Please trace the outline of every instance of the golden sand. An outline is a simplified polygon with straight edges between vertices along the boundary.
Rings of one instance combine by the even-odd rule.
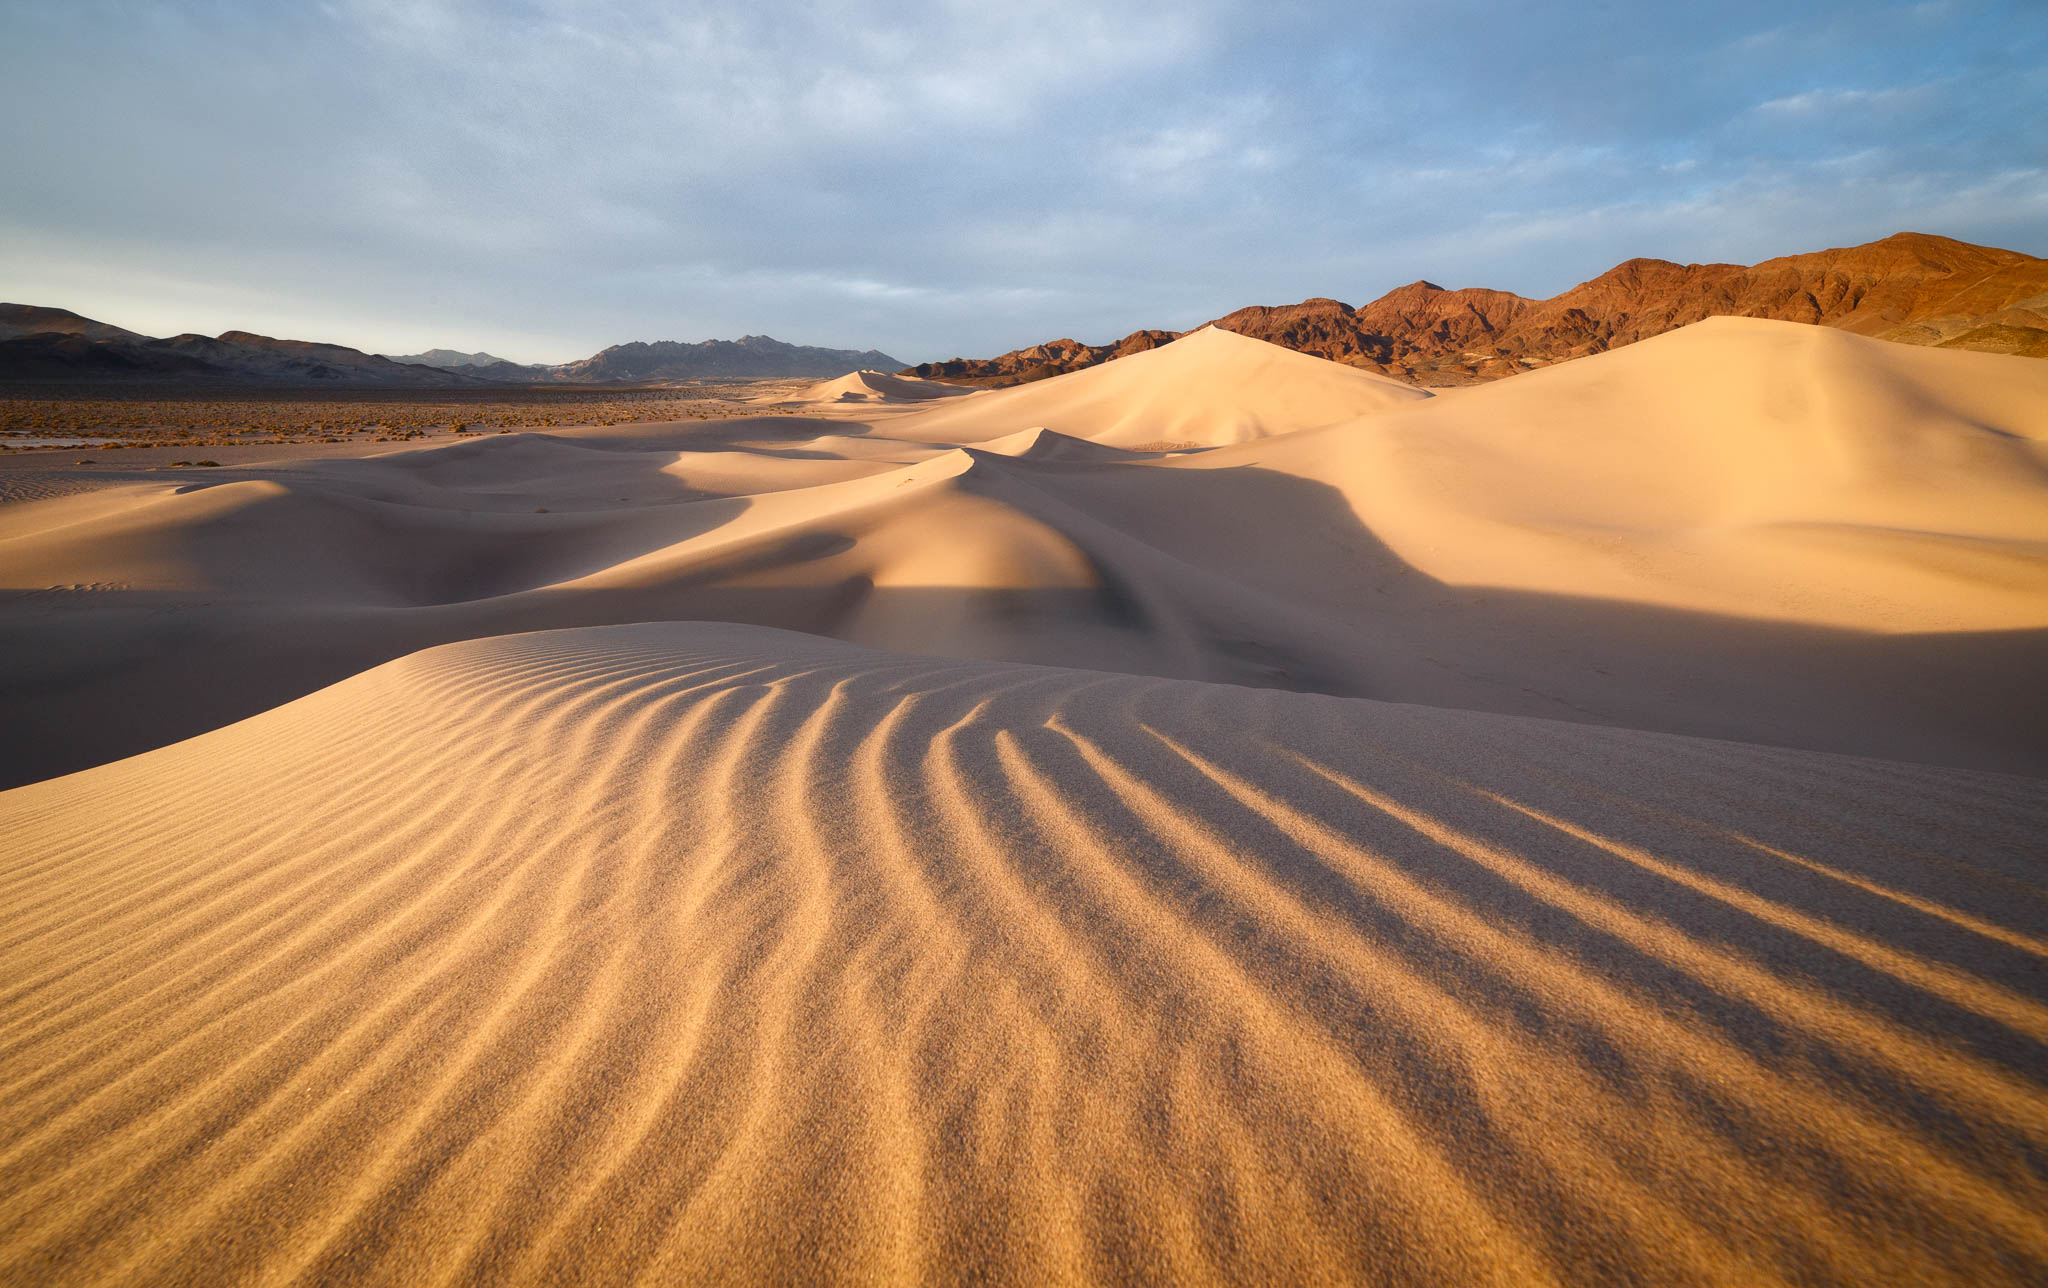
[[[1597,358],[1438,398],[1219,332],[1022,388],[785,418],[512,435],[363,459],[281,460],[0,507],[0,712],[14,790],[0,793],[0,1283],[57,1284],[1140,1282],[2026,1284],[2048,1279],[2048,760],[2039,685],[2048,617],[2048,386],[2027,361],[1913,349],[1779,323],[1712,322]]]

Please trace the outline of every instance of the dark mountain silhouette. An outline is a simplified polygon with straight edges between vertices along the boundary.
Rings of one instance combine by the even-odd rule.
[[[876,350],[856,351],[793,345],[766,336],[746,335],[736,341],[710,340],[694,343],[670,341],[629,343],[610,347],[587,359],[550,369],[550,379],[574,382],[642,382],[761,377],[832,377],[860,370],[893,370],[904,365],[898,360]]]
[[[774,377],[833,377],[857,370],[900,368],[901,361],[875,350],[855,351],[792,345],[764,336],[745,336],[736,341],[634,343],[615,346],[581,361],[551,366],[518,365],[486,354],[442,349],[396,359],[338,345],[275,338],[234,330],[214,337],[189,333],[157,340],[60,309],[0,303],[0,381],[23,384],[163,383],[236,386],[372,388],[463,388],[507,384],[656,384],[685,381]]]
[[[242,331],[228,331],[215,338],[190,333],[157,340],[60,310],[20,305],[0,305],[0,319],[17,327],[40,326],[53,321],[67,329],[18,330],[0,339],[0,379],[16,383],[94,384],[112,382],[169,382],[178,384],[347,387],[351,388],[472,386],[485,383],[477,377],[440,368],[408,365],[345,346],[273,338]]]

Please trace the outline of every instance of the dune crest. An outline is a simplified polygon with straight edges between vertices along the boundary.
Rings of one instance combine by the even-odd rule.
[[[976,442],[1037,426],[1104,445],[1143,450],[1214,447],[1343,421],[1429,398],[1425,391],[1211,327],[1161,347],[1108,364],[1019,387],[990,391],[888,424],[889,435],[935,442]]]

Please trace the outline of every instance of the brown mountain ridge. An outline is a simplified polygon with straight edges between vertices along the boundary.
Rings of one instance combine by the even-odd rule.
[[[2048,358],[2048,260],[1928,234],[1905,232],[1863,245],[1776,258],[1752,266],[1632,259],[1557,296],[1540,300],[1483,288],[1448,290],[1424,280],[1403,286],[1360,308],[1323,297],[1292,305],[1242,307],[1207,324],[1428,387],[1471,384],[1632,343],[1712,316],[1743,316],[1817,324],[1907,343]],[[1112,345],[1092,346],[1064,338],[987,359],[956,359],[908,368],[904,374],[989,386],[1012,385],[1080,369],[1166,343],[1184,333],[1143,329]]]

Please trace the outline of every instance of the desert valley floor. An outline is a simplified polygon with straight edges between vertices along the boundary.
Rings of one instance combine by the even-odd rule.
[[[26,1284],[845,1283],[2036,1284],[2048,1274],[2048,361],[1895,345],[1795,323],[1723,318],[1489,385],[1431,393],[1215,329],[1056,379],[980,393],[869,373],[781,394],[731,418],[486,434],[440,444],[243,450],[213,469],[36,453],[0,461],[0,1281]]]

